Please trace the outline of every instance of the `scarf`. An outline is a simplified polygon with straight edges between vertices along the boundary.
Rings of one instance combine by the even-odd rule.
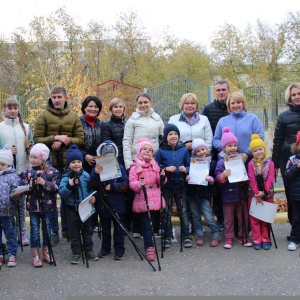
[[[146,161],[142,160],[139,156],[137,159],[136,157],[136,166],[137,164],[136,171],[137,173],[141,173],[143,168],[145,168],[151,166],[152,166],[153,170],[155,170],[155,171],[159,169],[157,163],[154,158],[152,158],[148,161]]]

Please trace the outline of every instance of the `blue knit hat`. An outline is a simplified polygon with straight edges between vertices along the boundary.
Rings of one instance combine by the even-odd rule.
[[[83,162],[83,156],[81,152],[75,144],[71,145],[67,152],[66,157],[66,162],[68,167],[70,163],[75,160],[81,160],[79,161]]]
[[[177,126],[173,124],[169,123],[164,127],[163,135],[163,139],[166,141],[167,141],[167,137],[169,133],[169,132],[173,131],[177,132],[178,136],[178,139],[180,139],[180,132]]]

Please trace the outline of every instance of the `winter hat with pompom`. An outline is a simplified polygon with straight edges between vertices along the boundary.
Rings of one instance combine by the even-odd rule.
[[[238,140],[236,136],[231,132],[229,127],[224,127],[222,130],[222,135],[221,142],[223,150],[228,144],[234,143],[238,144]]]
[[[154,148],[153,145],[149,139],[147,138],[140,138],[137,143],[138,143],[137,146],[137,154],[140,155],[141,150],[145,145],[149,145],[152,149],[154,152]]]
[[[30,155],[34,155],[34,156],[38,157],[44,161],[46,161],[49,157],[50,150],[49,149],[45,144],[41,143],[37,143],[32,147],[30,151]]]
[[[68,167],[70,163],[75,160],[81,160],[79,161],[83,162],[83,156],[81,152],[78,148],[77,145],[73,144],[74,145],[71,145],[67,152],[66,157],[66,162]]]
[[[252,134],[251,139],[250,145],[249,148],[250,146],[250,151],[253,152],[254,148],[261,147],[263,147],[266,152],[266,145],[264,141],[262,140],[258,134]]]
[[[2,147],[4,148],[0,150],[0,162],[8,165],[11,166],[13,165],[13,157],[11,149],[11,146],[8,144],[6,144]]]
[[[105,140],[104,142],[100,144],[96,152],[98,156],[104,155],[108,153],[113,153],[117,158],[118,154],[118,149],[116,145],[113,141],[109,140]]]
[[[196,154],[195,153],[199,148],[203,146],[204,147],[208,149],[208,146],[203,139],[199,138],[197,138],[193,140],[192,143],[192,150],[193,148],[192,154]]]

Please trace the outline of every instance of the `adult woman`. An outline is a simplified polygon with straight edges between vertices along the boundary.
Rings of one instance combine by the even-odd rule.
[[[286,90],[285,94],[285,98],[288,109],[279,114],[274,132],[272,161],[274,161],[275,169],[276,176],[277,176],[279,168],[281,173],[283,180],[288,207],[288,218],[291,225],[292,223],[292,204],[290,200],[290,184],[285,178],[285,172],[286,166],[289,156],[291,156],[291,145],[296,142],[296,135],[300,128],[300,83],[291,83]]]
[[[244,161],[247,162],[252,158],[252,155],[249,146],[251,139],[252,134],[258,134],[263,141],[264,139],[264,130],[261,122],[257,115],[247,112],[247,104],[245,99],[242,93],[238,92],[234,92],[228,96],[227,101],[227,107],[229,115],[223,117],[218,121],[212,143],[214,147],[220,152],[222,151],[221,139],[222,137],[222,129],[225,127],[229,127],[231,132],[237,137],[238,141],[238,152],[243,153]]]
[[[207,145],[210,151],[212,147],[212,140],[213,136],[211,127],[207,117],[198,113],[199,108],[200,104],[198,99],[196,95],[192,93],[185,93],[181,98],[179,102],[179,108],[181,111],[181,113],[170,117],[169,122],[177,126],[180,132],[180,139],[185,145],[188,150],[192,152],[192,141],[196,138],[200,138],[204,140]]]

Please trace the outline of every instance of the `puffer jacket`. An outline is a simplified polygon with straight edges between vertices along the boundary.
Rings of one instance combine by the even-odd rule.
[[[156,211],[166,207],[165,199],[161,196],[161,192],[159,187],[160,179],[159,171],[159,167],[155,161],[153,157],[151,161],[145,162],[138,158],[136,158],[130,170],[129,175],[130,188],[135,192],[133,203],[132,210],[137,213],[147,212],[147,207],[144,192],[140,186],[139,182],[142,177],[144,178],[148,202],[150,211]]]
[[[285,173],[285,177],[288,181],[292,182],[290,190],[290,200],[293,201],[300,201],[300,196],[299,198],[300,192],[300,170],[297,166],[300,161],[300,153],[296,153],[296,154],[291,156],[288,160],[286,169]]]
[[[49,98],[47,108],[38,115],[34,125],[34,143],[43,143],[47,145],[50,150],[52,165],[56,168],[61,168],[66,166],[66,154],[69,147],[62,145],[60,151],[53,151],[51,147],[54,142],[54,137],[57,135],[67,135],[71,140],[70,145],[74,144],[80,147],[84,140],[84,134],[81,121],[78,115],[74,112],[69,109],[66,101],[64,109],[55,109],[50,98]]]
[[[128,170],[132,164],[134,159],[137,155],[137,141],[141,138],[148,138],[154,146],[154,155],[158,149],[159,145],[159,137],[163,135],[164,124],[160,116],[151,108],[147,113],[140,111],[137,108],[135,113],[134,111],[131,116],[125,124],[123,142],[123,151],[125,166],[126,170]]]
[[[14,216],[16,208],[15,207],[15,203],[13,203],[13,198],[10,197],[10,194],[13,193],[20,184],[20,178],[17,174],[15,168],[11,167],[1,172],[0,173],[0,187],[1,191],[0,196],[0,216],[3,217],[10,217]]]
[[[296,106],[292,104],[288,103],[287,105],[289,109],[281,113],[278,118],[277,121],[274,133],[273,146],[273,150],[272,159],[275,165],[275,169],[279,169],[280,165],[280,161],[287,162],[290,156],[292,155],[291,150],[291,146],[296,140],[296,135],[300,128],[300,106]]]

